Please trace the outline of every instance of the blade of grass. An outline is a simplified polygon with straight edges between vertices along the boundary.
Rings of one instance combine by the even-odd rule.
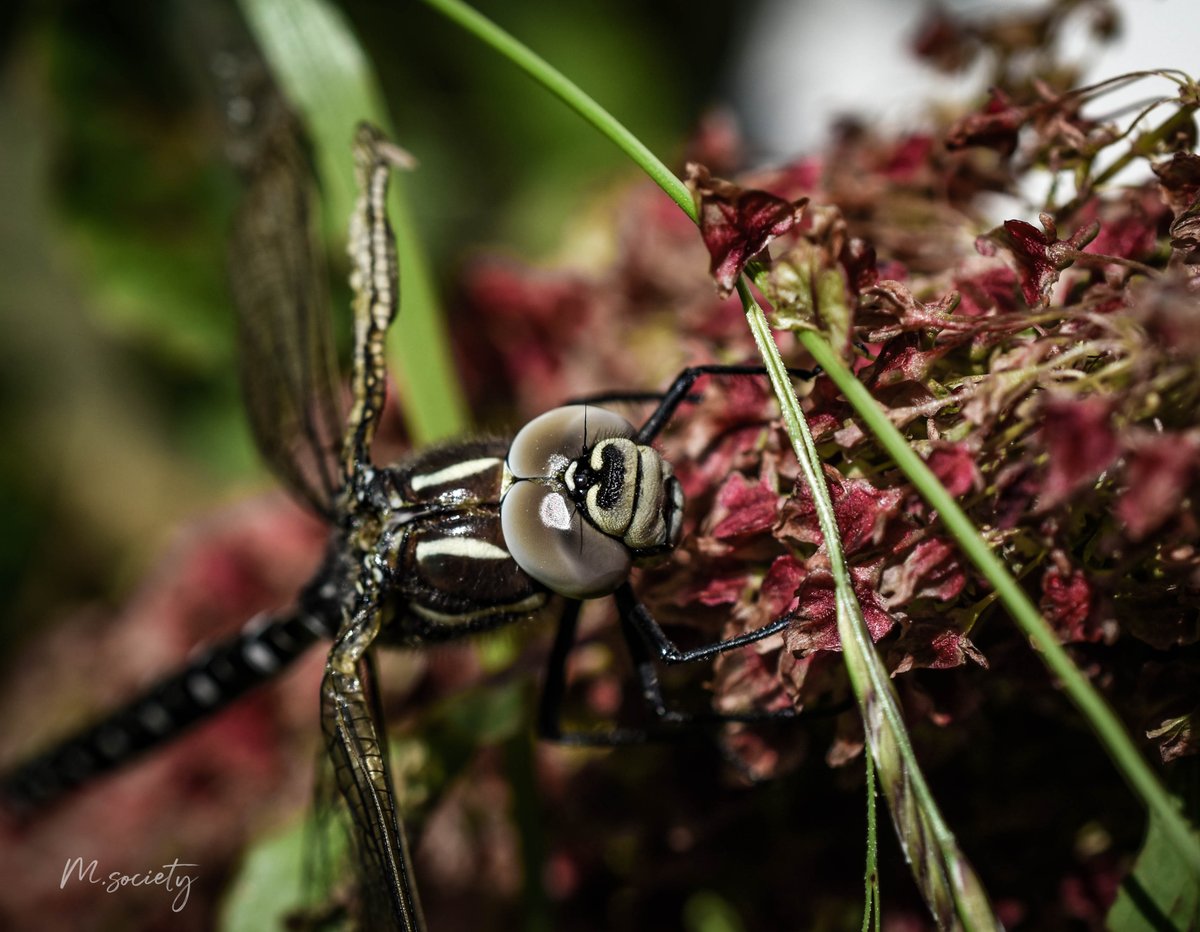
[[[312,139],[322,182],[327,241],[341,250],[345,248],[346,226],[356,195],[350,147],[358,121],[368,120],[390,132],[389,120],[373,69],[342,13],[324,0],[239,0],[243,13],[284,94],[304,119]],[[411,438],[420,445],[466,432],[470,421],[454,371],[448,336],[432,277],[404,193],[404,178],[396,177],[391,186],[389,213],[395,230],[401,275],[401,338],[390,341],[389,361],[404,389],[398,398]]]
[[[1000,929],[983,887],[944,821],[916,760],[889,674],[875,650],[853,588],[820,458],[764,314],[743,277],[738,284],[738,292],[752,333],[780,405],[783,421],[813,500],[835,586],[838,630],[845,664],[861,711],[869,750],[876,764],[898,837],[922,893],[940,928]]]
[[[869,932],[873,927],[876,932],[881,931],[881,893],[879,881],[877,860],[878,856],[876,803],[876,785],[874,760],[868,747],[864,753],[864,758],[866,773],[867,827],[864,910],[862,932]]]
[[[458,0],[422,0],[497,51],[561,100],[623,151],[664,190],[693,221],[698,221],[698,214],[690,190],[628,129],[567,77],[522,43],[472,8]]]

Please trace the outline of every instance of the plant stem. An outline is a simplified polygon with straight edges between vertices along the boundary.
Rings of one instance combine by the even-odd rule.
[[[870,754],[874,755],[899,839],[926,902],[941,926],[953,923],[968,930],[1000,927],[974,870],[961,852],[926,783],[912,747],[890,678],[879,658],[861,612],[841,546],[840,534],[819,455],[766,319],[743,276],[737,286],[750,329],[780,405],[783,422],[812,498],[836,592],[837,624],[844,662],[861,709]],[[816,331],[803,331],[826,346]]]
[[[1123,153],[1094,178],[1088,179],[1073,199],[1059,211],[1060,215],[1067,216],[1075,212],[1090,193],[1107,182],[1128,166],[1136,157],[1147,157],[1157,143],[1164,141],[1173,133],[1189,124],[1196,107],[1190,104],[1182,107],[1161,124],[1141,134],[1131,142]]]
[[[865,900],[862,930],[868,932],[873,927],[878,932],[881,926],[881,893],[878,872],[878,849],[876,803],[876,785],[874,761],[870,749],[866,747],[864,754],[866,773],[865,785],[867,806],[867,826],[865,879]]]
[[[698,222],[699,215],[690,191],[632,132],[567,77],[526,46],[460,0],[423,0],[426,4],[436,9],[497,51],[558,97],[622,150],[658,184],[694,222]]]

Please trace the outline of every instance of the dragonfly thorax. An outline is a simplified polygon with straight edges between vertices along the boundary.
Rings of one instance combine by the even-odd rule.
[[[554,592],[573,598],[592,598],[613,592],[627,577],[631,566],[668,552],[680,540],[683,494],[670,466],[653,447],[635,442],[636,430],[628,421],[612,412],[590,405],[571,405],[554,409],[529,422],[514,438],[507,457],[506,487],[500,508],[506,547],[523,570]]]

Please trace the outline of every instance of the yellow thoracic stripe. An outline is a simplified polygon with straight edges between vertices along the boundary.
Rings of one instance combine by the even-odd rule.
[[[410,480],[410,486],[415,492],[427,487],[441,485],[483,472],[498,465],[500,461],[497,457],[486,457],[453,464],[444,468],[431,473],[413,476]]]
[[[409,610],[429,620],[440,622],[464,622],[488,615],[504,613],[523,614],[542,608],[546,603],[546,593],[538,592],[519,601],[508,605],[494,605],[473,611],[454,613],[439,612],[422,605],[413,603],[408,606]]]
[[[468,537],[457,538],[449,537],[438,540],[418,542],[416,549],[416,559],[420,562],[432,557],[443,556],[462,557],[470,559],[491,560],[511,558],[509,552],[501,547],[486,541]]]

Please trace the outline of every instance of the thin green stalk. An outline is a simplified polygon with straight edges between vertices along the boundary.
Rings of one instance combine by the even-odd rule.
[[[1157,145],[1182,129],[1191,125],[1192,116],[1197,108],[1193,106],[1186,106],[1181,108],[1160,125],[1145,132],[1132,141],[1124,152],[1094,178],[1087,179],[1086,184],[1082,185],[1073,199],[1060,210],[1061,214],[1068,215],[1076,211],[1087,195],[1117,175],[1127,167],[1137,158],[1144,158],[1155,150]],[[1127,132],[1131,132],[1137,122],[1136,119]],[[1153,105],[1170,102],[1168,98]],[[1150,107],[1144,112],[1149,113]]]
[[[1130,144],[1129,149],[1090,182],[1089,187],[1094,189],[1114,177],[1137,157],[1144,157],[1155,150],[1156,146],[1190,125],[1196,106],[1186,106],[1181,108],[1163,123],[1143,133]]]
[[[931,912],[941,928],[960,927],[968,930],[1000,928],[981,883],[944,820],[916,759],[890,677],[879,658],[862,615],[842,551],[840,535],[823,470],[823,465],[765,316],[743,277],[737,285],[749,326],[780,405],[782,419],[807,485],[810,489],[835,587],[838,630],[844,662],[860,707],[870,753],[874,756],[899,840]]]
[[[622,150],[666,192],[695,223],[700,217],[690,191],[632,132],[568,78],[522,43],[460,0],[423,0],[426,4],[434,8],[497,51],[558,97]]]
[[[875,932],[881,930],[881,894],[878,871],[878,850],[875,766],[871,752],[868,747],[864,752],[866,774],[867,830],[865,881],[865,903],[862,928],[862,932],[869,932],[873,925]]]

